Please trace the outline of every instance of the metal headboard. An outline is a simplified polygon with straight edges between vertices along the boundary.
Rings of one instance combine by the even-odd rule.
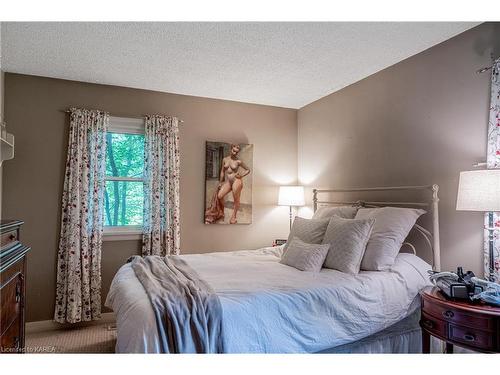
[[[433,255],[433,269],[440,272],[440,246],[439,229],[438,194],[439,186],[435,184],[434,185],[416,186],[385,187],[363,188],[339,189],[313,189],[313,203],[314,213],[318,209],[318,204],[329,205],[351,205],[365,207],[404,206],[423,207],[430,207],[429,213],[432,215],[432,232],[418,224],[413,227],[423,236]],[[421,191],[423,190],[432,192],[431,198],[424,202],[409,202],[387,201],[365,201],[361,200],[351,201],[340,201],[322,200],[318,199],[318,194],[368,192],[403,191]],[[411,243],[405,242],[405,244],[411,247],[416,254],[416,249]]]

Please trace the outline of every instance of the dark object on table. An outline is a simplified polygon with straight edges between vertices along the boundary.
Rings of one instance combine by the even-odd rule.
[[[273,245],[273,247],[282,245],[286,243],[287,241],[287,239],[275,239],[273,242],[272,247]]]
[[[477,294],[483,292],[483,287],[474,283],[472,280],[475,276],[472,271],[468,271],[464,274],[462,267],[458,267],[456,273],[450,272],[441,272],[429,271],[430,275],[430,279],[433,284],[440,289],[445,296],[450,299],[467,300],[471,301],[472,297]]]
[[[487,305],[482,303],[476,304],[459,301],[453,301],[446,298],[437,287],[429,287],[420,292],[421,300],[421,316],[420,325],[422,329],[422,350],[424,354],[430,352],[430,335],[434,336],[446,342],[446,353],[453,353],[453,344],[475,351],[489,353],[500,353],[500,308]]]

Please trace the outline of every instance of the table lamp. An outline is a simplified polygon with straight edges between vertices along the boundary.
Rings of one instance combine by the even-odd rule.
[[[466,211],[477,211],[488,212],[489,250],[489,281],[494,281],[494,261],[493,244],[494,228],[493,212],[500,212],[500,169],[490,169],[486,170],[466,171],[460,173],[456,209]]]
[[[279,186],[279,192],[278,205],[285,206],[290,206],[289,216],[290,224],[290,230],[292,226],[292,206],[305,206],[304,193],[304,186]]]

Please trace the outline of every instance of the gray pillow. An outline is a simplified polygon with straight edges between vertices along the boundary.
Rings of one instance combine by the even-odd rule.
[[[419,209],[388,207],[380,208],[365,208],[359,209],[356,215],[356,219],[376,219],[362,260],[361,269],[366,270],[378,271],[390,269],[394,262],[403,242],[419,217],[427,211]]]
[[[296,217],[295,219],[286,244],[284,248],[284,252],[286,252],[288,248],[290,242],[294,237],[298,237],[298,238],[306,243],[311,244],[321,244],[327,227],[329,222],[329,218],[321,219],[305,219],[300,217]]]
[[[312,218],[313,219],[331,218],[332,216],[336,216],[348,219],[354,219],[358,209],[358,207],[350,206],[327,206],[325,207],[320,207],[314,214]]]
[[[280,263],[286,265],[290,266],[302,271],[315,272],[319,272],[321,269],[330,246],[329,244],[309,244],[302,241],[299,238],[295,237],[290,242],[287,252],[282,257]]]
[[[330,249],[325,260],[324,267],[338,270],[345,273],[354,274],[359,273],[361,263],[375,220],[373,219],[346,219],[334,216],[330,220],[323,240],[323,244],[330,244]]]

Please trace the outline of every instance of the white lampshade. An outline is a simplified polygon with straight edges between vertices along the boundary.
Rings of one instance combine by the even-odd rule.
[[[279,190],[279,194],[278,205],[291,206],[301,206],[305,205],[304,194],[304,186],[280,186]]]
[[[457,201],[456,209],[470,211],[500,211],[500,169],[491,169],[487,170],[465,171],[460,173]]]

